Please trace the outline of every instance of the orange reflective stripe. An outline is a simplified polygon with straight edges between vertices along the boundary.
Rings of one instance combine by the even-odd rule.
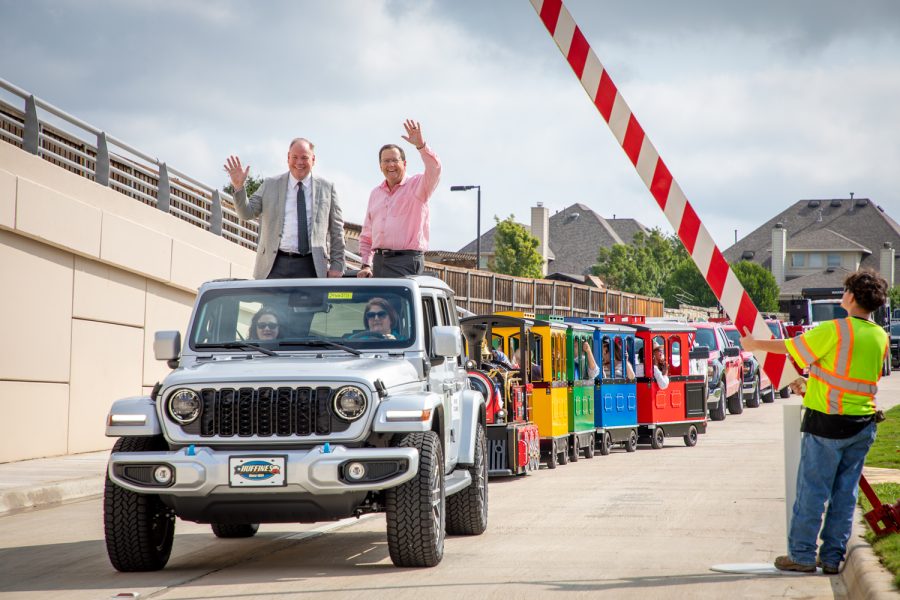
[[[803,360],[809,365],[816,362],[817,358],[810,348],[806,341],[801,337],[794,338],[794,342],[795,348]]]
[[[849,319],[838,319],[835,322],[838,339],[836,351],[836,358],[834,368],[834,372],[841,376],[848,376],[850,367],[850,355],[851,357],[854,341],[854,335],[853,328],[849,322]]]
[[[842,377],[830,372],[829,372],[817,365],[810,365],[810,377],[817,379],[828,387],[836,389],[846,393],[870,397],[873,397],[877,391],[877,385],[873,383]]]

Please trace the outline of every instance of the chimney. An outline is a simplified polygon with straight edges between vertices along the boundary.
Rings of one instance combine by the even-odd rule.
[[[785,280],[786,239],[786,230],[781,222],[775,224],[772,230],[772,240],[771,271],[779,287],[784,284]]]
[[[533,236],[537,238],[539,242],[538,251],[542,259],[542,274],[547,275],[549,239],[549,209],[545,208],[542,202],[538,202],[536,206],[531,208],[531,232]]]
[[[880,258],[879,269],[882,276],[884,277],[888,284],[889,289],[895,285],[894,269],[895,257],[895,250],[892,246],[892,242],[884,242],[880,254]]]

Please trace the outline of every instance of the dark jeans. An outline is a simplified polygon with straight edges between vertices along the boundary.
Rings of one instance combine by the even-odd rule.
[[[313,278],[317,277],[314,261],[311,254],[303,257],[289,254],[279,251],[276,256],[272,269],[266,279],[299,278]]]
[[[409,275],[416,275],[424,273],[424,252],[417,252],[410,254],[387,256],[377,253],[373,256],[373,277],[403,277]]]

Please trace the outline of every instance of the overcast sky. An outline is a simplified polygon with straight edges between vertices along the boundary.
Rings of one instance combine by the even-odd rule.
[[[238,154],[257,176],[284,173],[287,142],[298,135],[316,142],[317,174],[336,181],[346,220],[361,224],[370,189],[381,181],[376,150],[387,141],[401,143],[403,118],[420,119],[426,138],[443,161],[442,182],[431,202],[431,248],[457,250],[476,237],[476,192],[450,193],[451,184],[482,185],[482,232],[492,226],[494,214],[528,223],[530,207],[540,200],[554,212],[580,201],[605,217],[629,217],[670,232],[667,222],[526,0],[360,0],[259,2],[168,0],[0,0],[0,77],[212,186],[227,183],[221,164],[229,154]],[[867,197],[900,218],[900,2],[885,1],[613,1],[568,0],[565,4],[722,250],[748,233],[797,199]],[[414,151],[407,169],[419,173],[422,163]]]

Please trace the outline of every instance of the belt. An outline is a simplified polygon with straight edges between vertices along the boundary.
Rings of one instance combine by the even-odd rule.
[[[423,251],[415,250],[395,250],[379,249],[375,249],[373,253],[387,257],[401,256],[416,255],[423,254]]]
[[[311,253],[303,254],[295,252],[290,252],[279,249],[277,252],[282,255],[292,257],[300,258],[307,257],[311,255]]]

